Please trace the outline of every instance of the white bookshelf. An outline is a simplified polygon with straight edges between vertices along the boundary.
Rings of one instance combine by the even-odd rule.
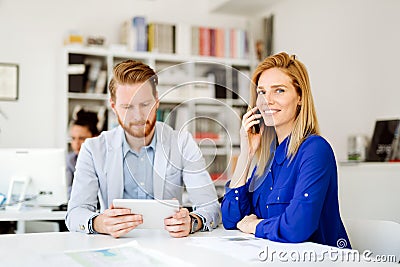
[[[160,109],[176,109],[181,117],[181,122],[176,121],[175,128],[185,126],[197,140],[206,159],[212,156],[213,160],[222,161],[218,163],[218,167],[225,166],[224,176],[228,178],[232,172],[229,167],[232,157],[236,155],[238,146],[240,122],[240,115],[247,107],[246,100],[232,98],[232,93],[227,90],[225,98],[215,98],[214,80],[207,71],[213,75],[214,68],[225,74],[225,84],[227,88],[233,88],[232,71],[244,71],[251,74],[252,60],[168,54],[145,52],[137,52],[114,50],[105,48],[79,47],[64,47],[64,60],[65,71],[63,91],[66,99],[65,113],[63,117],[65,127],[63,131],[68,148],[68,124],[75,106],[90,107],[100,106],[108,108],[108,123],[106,129],[110,129],[116,122],[113,114],[109,107],[108,87],[102,93],[70,92],[71,88],[69,82],[70,78],[68,73],[69,55],[77,55],[89,60],[96,59],[102,62],[101,70],[107,70],[107,86],[111,77],[113,65],[127,59],[139,60],[155,69],[159,77],[159,84],[158,88],[160,100]],[[217,138],[211,138],[205,141],[201,138],[196,138],[199,134],[199,121],[198,117],[207,117],[215,124],[222,129],[222,134]],[[226,182],[219,180],[215,182],[219,187]],[[210,165],[210,171],[213,167],[215,162]],[[243,79],[245,75],[239,74]]]

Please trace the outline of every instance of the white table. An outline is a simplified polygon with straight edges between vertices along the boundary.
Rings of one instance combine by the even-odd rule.
[[[0,210],[0,221],[17,221],[17,229],[16,233],[20,234],[25,232],[25,221],[44,221],[63,220],[65,219],[66,211],[54,211],[50,208],[40,207],[25,207],[20,210]]]
[[[324,250],[332,250],[333,248],[313,243],[293,244],[285,244],[273,242],[268,240],[252,239],[248,242],[256,241],[250,245],[243,245],[246,240],[238,241],[229,240],[225,237],[252,238],[252,235],[244,234],[236,230],[232,231],[226,231],[220,227],[212,232],[197,233],[185,238],[172,238],[163,230],[133,230],[137,233],[134,237],[116,239],[107,235],[89,235],[81,233],[60,232],[56,233],[38,233],[14,235],[0,235],[0,266],[68,266],[92,266],[90,265],[79,265],[64,253],[72,250],[83,250],[107,248],[134,242],[143,250],[155,255],[162,254],[185,263],[185,266],[239,266],[260,265],[279,266],[285,263],[279,261],[269,262],[260,261],[257,256],[261,250],[256,247],[261,244],[268,247],[269,251],[275,250],[288,252],[303,249],[319,251]],[[321,266],[363,266],[364,262],[333,262],[329,260],[322,262],[301,262],[295,264],[302,266],[316,265]],[[119,263],[113,262],[106,265],[110,267],[115,266],[124,267]],[[133,261],[129,266],[140,266]],[[400,266],[397,264],[387,264],[384,266]],[[162,266],[168,265],[170,262],[163,262]],[[67,258],[70,262],[65,261]]]

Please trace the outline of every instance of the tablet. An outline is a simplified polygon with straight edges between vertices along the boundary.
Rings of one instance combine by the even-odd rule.
[[[113,206],[116,208],[127,208],[131,209],[131,213],[137,214],[141,214],[143,217],[143,224],[139,225],[136,229],[164,229],[164,219],[172,216],[179,211],[179,200],[163,200],[141,199],[113,199]]]

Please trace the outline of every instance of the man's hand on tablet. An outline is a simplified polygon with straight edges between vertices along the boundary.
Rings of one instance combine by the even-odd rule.
[[[99,233],[108,234],[116,238],[117,238],[125,234],[134,229],[139,225],[143,223],[142,215],[135,214],[131,214],[130,209],[122,208],[114,208],[112,204],[111,207],[107,209],[101,214],[94,218],[93,223],[93,230]]]

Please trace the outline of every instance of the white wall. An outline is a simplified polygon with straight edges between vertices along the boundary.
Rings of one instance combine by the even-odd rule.
[[[20,67],[19,101],[9,102],[0,101],[0,110],[4,112],[9,119],[5,119],[0,113],[0,147],[64,147],[65,142],[59,134],[59,128],[64,126],[59,122],[62,115],[63,101],[64,96],[59,93],[62,87],[63,72],[61,67],[63,39],[66,33],[71,30],[78,30],[84,35],[101,35],[106,37],[108,44],[118,42],[120,24],[125,20],[136,15],[145,15],[149,21],[154,21],[191,24],[195,25],[218,26],[246,27],[246,19],[232,16],[208,13],[208,1],[186,0],[116,0],[112,1],[102,0],[74,0],[64,1],[42,0],[0,0],[0,62],[18,63]]]
[[[361,133],[371,137],[376,119],[400,117],[400,90],[398,80],[400,69],[400,33],[398,29],[400,22],[400,0],[282,0],[264,12],[263,16],[273,13],[275,17],[274,38],[275,52],[285,51],[296,54],[301,61],[308,67],[311,81],[312,89],[322,133],[331,143],[339,160],[346,159],[347,136],[356,133]]]
[[[400,9],[400,0],[280,0],[263,14],[275,13],[275,52],[284,51],[296,54],[305,63],[309,70],[316,107],[323,135],[331,142],[339,160],[345,159],[347,136],[356,133],[363,133],[371,137],[375,119],[400,117],[400,91],[397,84],[400,56],[397,50],[400,45],[400,34],[397,28],[400,23],[400,18],[397,13]],[[243,27],[247,24],[245,18],[218,14],[209,14],[208,9],[209,1],[185,0],[122,0],[108,1],[104,0],[66,1],[38,0],[0,0],[0,62],[11,62],[20,64],[20,99],[15,102],[0,101],[0,109],[7,115],[8,121],[0,115],[0,147],[63,147],[65,141],[59,136],[61,126],[59,122],[62,111],[62,96],[58,92],[62,85],[62,69],[61,62],[63,39],[67,31],[76,29],[85,35],[104,35],[110,44],[118,41],[119,27],[122,21],[134,15],[144,15],[151,21],[180,22],[199,25]],[[252,25],[259,22],[253,20]]]

